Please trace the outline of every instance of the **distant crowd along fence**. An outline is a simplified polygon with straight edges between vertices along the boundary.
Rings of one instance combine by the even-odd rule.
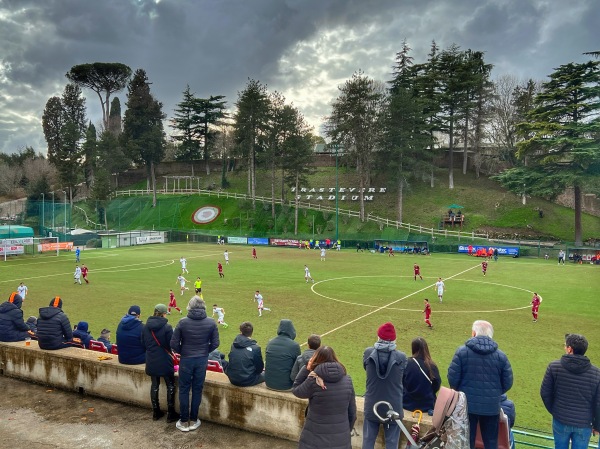
[[[429,228],[418,225],[411,224],[376,216],[369,213],[366,217],[367,221],[374,222],[381,226],[403,229],[421,234],[427,234],[433,237],[437,236],[450,237],[482,238],[488,239],[490,235],[481,233],[454,231],[455,230]],[[159,189],[156,194],[167,194],[176,195],[189,194],[187,195],[195,194],[212,197],[252,200],[247,194],[242,194],[233,192],[217,191],[197,189]],[[354,217],[359,218],[361,214],[357,211],[333,207],[316,203],[304,202],[300,201],[297,207],[308,209],[337,213],[343,216]],[[114,192],[115,197],[124,196],[133,196],[152,195],[152,190],[126,190]],[[296,203],[292,200],[284,201],[275,197],[274,203],[294,207]],[[272,203],[272,198],[268,197],[256,196],[254,200],[265,203]]]

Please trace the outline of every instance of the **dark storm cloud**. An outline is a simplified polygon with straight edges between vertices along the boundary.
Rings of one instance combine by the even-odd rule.
[[[97,61],[125,63],[133,69],[144,68],[149,76],[155,96],[164,103],[164,111],[170,116],[187,83],[198,96],[225,94],[231,109],[249,77],[267,84],[270,90],[280,90],[315,124],[330,111],[328,106],[337,94],[337,86],[359,68],[378,80],[389,80],[394,58],[404,38],[410,43],[416,63],[424,60],[434,38],[442,49],[455,42],[462,47],[486,51],[486,60],[496,65],[496,73],[513,73],[525,77],[542,78],[558,65],[577,59],[582,51],[597,50],[596,28],[600,18],[595,0],[581,0],[572,5],[568,2],[505,0],[391,0],[369,1],[347,0],[222,0],[0,0],[0,151],[11,152],[28,145],[44,152],[45,146],[41,129],[41,117],[47,98],[61,93],[67,80],[64,75],[73,65]],[[98,100],[94,93],[86,91],[89,117],[97,123],[100,117]],[[124,104],[126,95],[122,92],[118,95]]]

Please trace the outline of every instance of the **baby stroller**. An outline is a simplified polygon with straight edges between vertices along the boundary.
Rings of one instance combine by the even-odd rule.
[[[397,423],[406,437],[408,442],[407,448],[434,449],[469,449],[469,424],[467,406],[465,394],[445,387],[441,387],[435,404],[431,430],[417,441],[411,435],[402,422],[398,413],[393,410],[391,404],[385,401],[381,401],[374,404],[374,414],[384,423],[394,420]],[[388,409],[384,417],[378,414],[379,405],[385,405]]]

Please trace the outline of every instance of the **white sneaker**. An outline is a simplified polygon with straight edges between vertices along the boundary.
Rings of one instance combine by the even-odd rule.
[[[181,420],[178,420],[175,427],[183,432],[188,432],[190,429],[190,425],[189,427],[188,422],[183,423]]]
[[[191,431],[195,430],[199,428],[201,424],[201,422],[198,418],[195,422],[189,425],[189,430]]]

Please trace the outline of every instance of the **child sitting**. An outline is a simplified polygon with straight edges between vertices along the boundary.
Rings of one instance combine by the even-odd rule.
[[[106,347],[108,352],[111,352],[112,345],[110,341],[110,330],[104,328],[101,332],[100,336],[97,341],[102,342]]]

